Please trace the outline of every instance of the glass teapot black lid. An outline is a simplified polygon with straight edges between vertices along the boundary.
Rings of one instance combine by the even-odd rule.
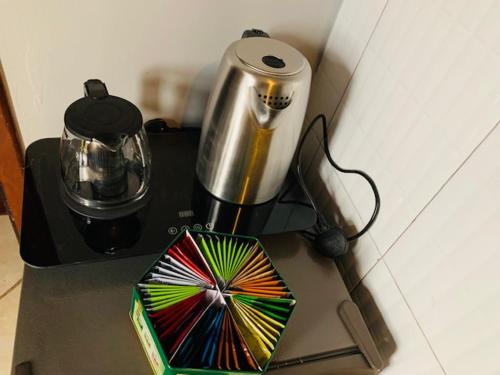
[[[130,102],[120,97],[109,95],[105,83],[97,79],[89,79],[84,84],[85,97],[79,99],[72,103],[67,109],[64,116],[65,127],[73,134],[87,140],[95,139],[104,141],[118,137],[133,136],[142,128],[142,115],[138,108]]]

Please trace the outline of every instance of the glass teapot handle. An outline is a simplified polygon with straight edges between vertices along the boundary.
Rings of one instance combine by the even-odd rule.
[[[89,97],[96,100],[105,98],[109,96],[105,83],[98,79],[88,79],[84,84],[84,91],[85,97]],[[110,151],[115,152],[119,151],[123,146],[129,137],[125,135],[118,135],[112,138],[105,142],[96,138],[92,138],[92,142]]]
[[[105,83],[98,79],[88,79],[84,84],[84,93],[85,97],[90,97],[94,99],[99,99],[107,97],[109,95],[106,87]]]

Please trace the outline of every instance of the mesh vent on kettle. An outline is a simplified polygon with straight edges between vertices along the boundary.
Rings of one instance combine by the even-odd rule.
[[[291,101],[291,95],[287,95],[283,96],[279,95],[269,95],[260,93],[259,92],[258,97],[262,102],[268,106],[273,109],[282,109],[287,108]]]

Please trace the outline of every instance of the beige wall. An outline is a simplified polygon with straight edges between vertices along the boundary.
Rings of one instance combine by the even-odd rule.
[[[331,151],[341,166],[367,170],[378,184],[382,199],[380,216],[373,229],[353,246],[353,255],[343,258],[344,272],[389,365],[383,374],[408,375],[442,374],[457,375],[476,374],[491,375],[500,373],[498,357],[500,350],[500,246],[500,130],[497,126],[500,118],[500,2],[487,0],[473,1],[440,0],[426,1],[378,0],[350,0],[343,3],[328,42],[323,59],[315,76],[308,115],[309,120],[318,112],[325,112],[331,121],[329,132]],[[309,158],[313,159],[307,175],[315,195],[332,218],[339,207],[346,223],[361,228],[371,215],[373,196],[366,184],[358,178],[334,173],[319,150],[319,137],[308,143]]]
[[[314,66],[317,61],[336,16],[341,0],[310,0],[247,1],[241,0],[130,1],[108,0],[68,1],[0,0],[0,57],[9,87],[22,136],[26,146],[38,138],[59,136],[63,125],[64,110],[74,100],[82,96],[82,83],[89,78],[99,78],[105,81],[111,93],[127,98],[140,105],[145,117],[162,116],[179,121],[196,122],[203,110],[204,100],[216,65],[227,46],[239,37],[245,28],[258,27],[291,44],[303,52]]]

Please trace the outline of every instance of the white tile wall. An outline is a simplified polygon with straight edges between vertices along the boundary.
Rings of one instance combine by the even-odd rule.
[[[306,125],[319,113],[324,113],[327,119],[331,119],[344,94],[352,75],[365,48],[386,2],[385,0],[379,0],[367,2],[360,0],[351,0],[343,2],[335,23],[327,43],[321,63],[314,77],[311,92],[310,104],[306,116]],[[320,205],[324,207],[325,214],[331,218],[341,209],[343,218],[336,218],[345,223],[348,227],[352,226],[360,228],[362,221],[356,207],[353,203],[344,186],[346,182],[340,179],[338,175],[331,172],[331,168],[326,162],[320,149],[322,145],[318,143],[316,147],[311,146],[304,159],[313,160],[306,166],[310,167],[307,179]],[[380,255],[373,240],[369,235],[357,241],[353,248],[353,256],[344,257],[341,267],[348,282],[348,287],[352,288],[359,280],[359,275],[364,275],[374,266]],[[351,131],[344,127],[335,127],[335,138],[345,138],[350,137]],[[332,150],[335,157],[341,154],[344,150],[345,143],[341,143]],[[315,128],[316,137],[321,141],[322,135],[321,128],[318,123]],[[355,141],[360,138],[351,138]]]
[[[372,232],[375,241],[382,254],[386,252],[402,232],[470,152],[490,130],[500,116],[500,56],[473,32],[466,29],[458,19],[454,19],[445,11],[443,1],[413,2],[415,9],[406,2],[389,1],[347,90],[342,111],[337,112],[337,126],[332,127],[331,149],[342,149],[336,155],[341,164],[365,169],[379,182],[384,205],[379,219]],[[342,176],[349,193],[358,206],[363,219],[367,220],[371,213],[369,188],[355,179]],[[500,26],[492,37],[500,37]],[[343,137],[338,135],[339,129],[344,133]]]
[[[500,351],[500,276],[498,272],[500,266],[499,237],[500,219],[500,174],[496,173],[500,168],[500,127],[492,133],[429,205],[385,257],[387,263],[436,354],[448,374],[500,374],[500,363],[497,358]]]
[[[387,361],[387,367],[381,374],[386,375],[440,375],[444,374],[438,362],[434,356],[417,324],[413,318],[412,314],[383,261],[380,261],[353,292],[354,299],[363,312],[366,322],[373,334],[374,338],[383,358]]]
[[[330,118],[330,149],[340,165],[366,170],[377,182],[382,198],[382,208],[378,221],[369,234],[355,245],[351,255],[341,261],[345,277],[358,298],[382,349],[391,359],[385,374],[500,374],[500,365],[496,358],[500,352],[500,293],[499,254],[500,230],[500,180],[495,171],[500,170],[500,130],[494,129],[500,118],[500,2],[496,0],[423,0],[419,1],[381,0],[366,2],[344,1],[331,34],[313,86],[308,121],[321,111]],[[361,228],[371,215],[373,199],[370,189],[356,177],[336,174],[326,163],[314,143],[309,148],[310,165],[306,177],[316,197],[331,218]],[[384,320],[390,334],[381,330]]]
[[[368,2],[361,0],[348,0],[343,2],[327,42],[321,65],[327,76],[331,78],[333,84],[337,91],[342,93],[345,89],[357,64],[371,34],[387,1],[385,0],[372,0]]]

